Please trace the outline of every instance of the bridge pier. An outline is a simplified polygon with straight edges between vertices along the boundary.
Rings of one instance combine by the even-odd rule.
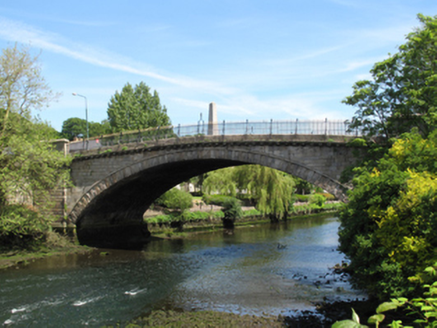
[[[83,245],[87,245],[93,247],[119,249],[140,249],[149,241],[150,233],[147,227],[147,224],[143,224],[133,224],[129,225],[123,224],[103,226],[85,227],[80,224],[78,224],[76,229],[79,242]]]

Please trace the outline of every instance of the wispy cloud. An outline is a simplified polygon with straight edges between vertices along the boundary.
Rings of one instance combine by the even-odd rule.
[[[29,43],[33,46],[49,51],[67,56],[74,59],[94,65],[159,80],[165,82],[182,87],[223,94],[229,94],[235,92],[235,89],[223,86],[214,82],[198,80],[185,77],[175,77],[168,75],[164,75],[144,68],[145,63],[133,63],[130,59],[95,48],[85,45],[65,40],[61,37],[53,33],[48,33],[37,29],[25,24],[13,21],[0,17],[0,38],[10,41],[24,43]]]
[[[270,59],[264,61],[264,65],[275,66],[282,66],[300,62],[305,60],[317,58],[340,50],[346,48],[349,44],[344,44],[340,45],[326,48],[318,49],[310,51],[298,56],[291,56],[290,58]]]

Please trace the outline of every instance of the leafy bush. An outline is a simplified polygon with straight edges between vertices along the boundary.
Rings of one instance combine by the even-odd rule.
[[[187,222],[193,222],[207,220],[210,218],[211,214],[208,212],[197,211],[195,212],[187,212],[185,216]]]
[[[0,210],[0,246],[9,246],[26,247],[28,243],[30,247],[33,242],[43,240],[45,233],[50,230],[50,220],[49,220],[37,212],[24,206],[16,205],[9,205],[7,206],[3,206]]]
[[[336,200],[336,197],[333,195],[329,193],[323,192],[322,193],[318,193],[321,195],[325,197],[326,201],[331,201]]]
[[[313,204],[321,208],[322,208],[326,200],[326,199],[323,195],[319,194],[314,194],[309,197],[309,203],[312,204]]]
[[[240,219],[243,215],[243,213],[240,205],[238,200],[235,198],[228,198],[223,204],[223,211],[225,218],[236,219]]]
[[[173,188],[168,191],[159,197],[155,202],[156,203],[163,206],[167,208],[176,209],[180,211],[183,211],[192,207],[193,205],[193,198],[190,193],[180,190],[176,188]]]
[[[395,298],[390,301],[380,304],[376,310],[376,314],[372,316],[368,319],[368,323],[374,325],[378,328],[380,324],[386,316],[382,313],[400,308],[408,311],[408,315],[413,316],[413,323],[422,327],[429,328],[437,327],[437,273],[436,271],[437,263],[433,266],[425,268],[425,274],[430,278],[431,282],[422,286],[425,291],[423,297],[414,298],[410,300],[404,297]],[[352,320],[344,320],[333,324],[331,328],[349,328],[360,327],[364,328],[369,327],[361,324],[358,316],[353,309],[353,313]],[[410,327],[408,326],[403,326],[403,321],[394,319],[390,325],[390,327]]]
[[[353,273],[351,280],[355,287],[367,290],[369,294],[385,299],[389,297],[407,296],[421,287],[421,272],[437,260],[435,250],[437,246],[437,182],[435,160],[437,156],[437,130],[424,140],[418,133],[406,134],[394,143],[390,150],[370,173],[367,167],[356,169],[358,173],[353,181],[354,189],[349,195],[349,201],[340,213],[341,225],[339,232],[340,249],[351,261],[349,267]]]
[[[259,216],[263,214],[258,210],[256,209],[250,209],[252,210],[243,211],[243,216],[246,217],[255,216]]]
[[[236,198],[231,196],[219,195],[209,195],[205,194],[202,196],[202,200],[203,200],[205,204],[211,205],[224,206],[225,203],[231,201],[234,199],[238,201],[236,202],[239,202]]]
[[[294,194],[293,197],[296,201],[301,202],[308,202],[309,200],[310,195],[306,195]]]

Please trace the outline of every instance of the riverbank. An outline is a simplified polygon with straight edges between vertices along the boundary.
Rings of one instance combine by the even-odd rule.
[[[148,225],[148,229],[151,233],[153,237],[165,239],[178,238],[185,238],[191,234],[200,233],[205,233],[217,231],[226,231],[230,230],[223,227],[221,210],[209,211],[209,216],[203,219],[200,219],[184,222],[182,226],[175,227],[169,219],[166,221],[158,223],[156,221],[156,216],[150,216],[145,221]],[[243,211],[246,215],[233,223],[236,229],[249,226],[253,226],[262,224],[271,223],[272,221],[261,215],[253,215],[254,209],[250,208]],[[336,207],[334,206],[330,206],[324,209],[319,209],[311,213],[306,211],[288,216],[286,220],[279,220],[278,222],[289,222],[297,218],[301,219],[319,217],[329,215],[329,216],[338,211],[340,204]]]
[[[87,246],[79,245],[72,237],[49,231],[46,242],[40,244],[28,249],[0,249],[0,270],[14,267],[18,270],[20,266],[26,265],[37,260],[53,256],[60,255],[86,253],[91,251],[94,249]]]
[[[362,301],[357,300],[353,301],[324,302],[316,305],[316,311],[299,311],[293,316],[267,316],[241,315],[232,313],[213,311],[183,311],[165,310],[153,311],[149,315],[138,318],[129,322],[126,326],[131,328],[154,327],[179,327],[183,328],[206,327],[263,327],[274,328],[278,327],[299,328],[315,327],[320,328],[330,328],[335,321],[340,321],[351,316],[352,307],[361,318],[367,318],[374,314],[375,309],[378,305],[378,301]],[[104,326],[104,328],[112,328],[115,326]]]

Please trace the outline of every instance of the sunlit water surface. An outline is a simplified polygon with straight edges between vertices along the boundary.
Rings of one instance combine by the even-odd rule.
[[[101,250],[85,255],[59,256],[37,261],[23,268],[0,271],[0,324],[9,327],[62,327],[101,326],[106,324],[123,323],[155,309],[166,308],[185,310],[215,310],[243,314],[266,315],[291,314],[298,310],[313,309],[313,303],[327,298],[331,300],[364,298],[364,294],[353,290],[344,278],[328,269],[344,260],[343,255],[336,251],[338,240],[337,234],[339,223],[335,218],[297,219],[281,225],[263,225],[238,229],[231,235],[222,232],[199,234],[183,240],[156,241],[147,245],[143,251],[129,251],[109,250],[109,255],[100,255]]]

